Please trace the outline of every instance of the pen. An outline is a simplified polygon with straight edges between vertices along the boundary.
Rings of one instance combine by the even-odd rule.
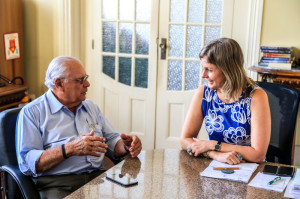
[[[93,123],[92,122],[91,126],[89,122],[86,118],[86,122],[88,123],[89,128],[93,127],[92,128],[95,132],[95,127]]]
[[[277,177],[275,178],[269,182],[267,183],[270,185],[271,185],[276,182],[281,180],[281,177]]]
[[[214,167],[214,170],[221,170],[225,169],[232,170],[238,170],[241,168],[239,167]]]

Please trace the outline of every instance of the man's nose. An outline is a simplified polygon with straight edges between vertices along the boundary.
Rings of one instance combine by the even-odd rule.
[[[84,83],[84,87],[89,87],[90,85],[89,81],[87,79]]]

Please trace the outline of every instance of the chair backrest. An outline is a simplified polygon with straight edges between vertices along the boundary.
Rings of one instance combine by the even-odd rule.
[[[5,165],[18,165],[16,153],[15,140],[15,133],[16,123],[19,112],[22,108],[12,108],[14,109],[10,109],[0,112],[0,162],[0,166]]]
[[[279,84],[267,82],[258,82],[258,85],[265,90],[268,96],[271,113],[271,138],[269,146],[267,153],[266,160],[270,162],[274,162],[291,165],[293,162],[293,155],[295,135],[295,129],[297,118],[298,110],[300,95],[300,91],[291,87]]]
[[[12,108],[14,109],[10,109],[0,112],[0,162],[0,166],[7,165],[18,165],[16,153],[15,140],[15,131],[17,118],[21,108]],[[6,183],[7,188],[6,193],[7,198],[23,198],[20,190],[17,184],[13,178],[11,176],[7,175],[5,185]]]

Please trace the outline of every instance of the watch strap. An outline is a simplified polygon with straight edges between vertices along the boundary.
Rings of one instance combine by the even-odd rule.
[[[216,151],[220,151],[221,147],[221,141],[218,141],[216,145],[215,146],[214,150]]]

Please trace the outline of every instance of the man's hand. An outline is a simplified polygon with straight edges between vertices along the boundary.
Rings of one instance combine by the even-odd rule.
[[[90,133],[82,135],[73,141],[66,144],[65,143],[66,153],[68,157],[73,156],[81,156],[88,155],[100,157],[101,155],[101,153],[106,153],[106,149],[108,146],[103,142],[105,142],[105,138],[103,137],[94,136],[94,131],[91,131]]]
[[[132,158],[136,157],[140,152],[142,148],[142,144],[140,140],[137,136],[133,135],[132,136],[130,135],[126,135],[122,133],[121,132],[120,136],[124,144],[128,149]]]

